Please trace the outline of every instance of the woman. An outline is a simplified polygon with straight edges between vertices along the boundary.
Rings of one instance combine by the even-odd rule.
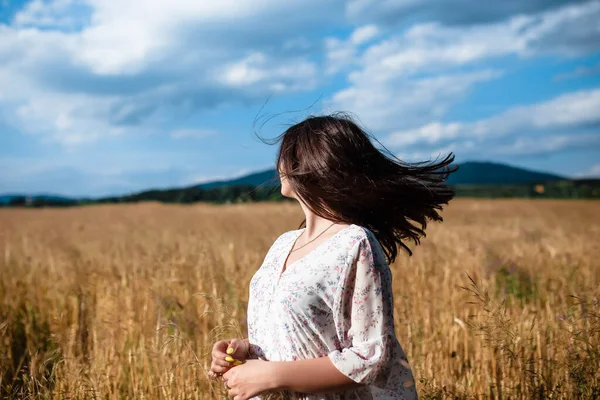
[[[297,199],[305,214],[304,228],[285,232],[271,246],[262,265],[251,280],[248,308],[248,339],[223,339],[213,345],[211,375],[221,377],[230,396],[237,400],[262,399],[268,393],[284,393],[287,399],[416,399],[417,395],[413,373],[394,332],[392,281],[389,265],[397,257],[397,245],[412,255],[404,240],[411,240],[418,244],[429,219],[442,221],[438,211],[454,197],[454,191],[444,183],[454,156],[450,155],[438,164],[407,164],[376,149],[366,133],[346,115],[337,115],[310,117],[286,130],[277,140],[281,140],[277,161],[281,182],[281,195]]]

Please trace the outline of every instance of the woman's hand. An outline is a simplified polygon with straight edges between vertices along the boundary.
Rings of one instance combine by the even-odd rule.
[[[213,345],[212,354],[212,359],[211,368],[208,374],[213,378],[226,372],[232,367],[240,364],[248,358],[249,344],[247,340],[234,338],[230,339],[220,340]]]
[[[248,360],[243,364],[231,369],[225,373],[222,377],[229,394],[235,400],[246,400],[257,395],[277,388],[276,380],[276,371],[272,362],[260,360]]]

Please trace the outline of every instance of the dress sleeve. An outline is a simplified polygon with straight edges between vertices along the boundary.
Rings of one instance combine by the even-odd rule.
[[[341,275],[334,302],[333,316],[340,348],[329,353],[328,356],[336,368],[355,382],[370,385],[387,381],[396,340],[394,331],[392,286],[391,273],[381,248],[376,239],[368,235],[356,243],[349,253],[345,270]]]

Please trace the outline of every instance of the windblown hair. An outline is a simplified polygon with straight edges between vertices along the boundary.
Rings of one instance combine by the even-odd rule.
[[[311,116],[289,128],[275,139],[275,143],[281,141],[276,163],[280,176],[285,176],[291,188],[309,209],[323,218],[340,223],[357,224],[372,231],[384,250],[388,264],[397,258],[399,246],[412,255],[412,250],[403,242],[412,240],[417,246],[425,235],[427,220],[444,221],[438,212],[455,196],[454,190],[445,182],[449,174],[457,169],[456,165],[449,167],[455,156],[451,153],[439,162],[425,162],[411,163],[403,162],[388,151],[389,155],[384,154],[373,145],[369,134],[362,129],[345,113],[336,113],[324,116]],[[304,227],[307,220],[303,220],[298,228]]]

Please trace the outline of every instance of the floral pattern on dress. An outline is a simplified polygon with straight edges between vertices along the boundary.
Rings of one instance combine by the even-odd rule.
[[[286,392],[286,398],[313,400],[347,400],[351,399],[372,400],[394,399],[411,400],[418,399],[413,374],[404,352],[395,335],[393,313],[392,275],[381,246],[371,231],[358,225],[352,224],[340,230],[297,261],[290,263],[282,274],[283,265],[294,243],[305,228],[283,233],[271,246],[261,266],[251,279],[248,307],[248,333],[252,357],[273,361],[291,361],[328,356],[335,367],[347,377],[365,386],[332,394],[307,394]],[[261,395],[253,399],[263,399]]]

